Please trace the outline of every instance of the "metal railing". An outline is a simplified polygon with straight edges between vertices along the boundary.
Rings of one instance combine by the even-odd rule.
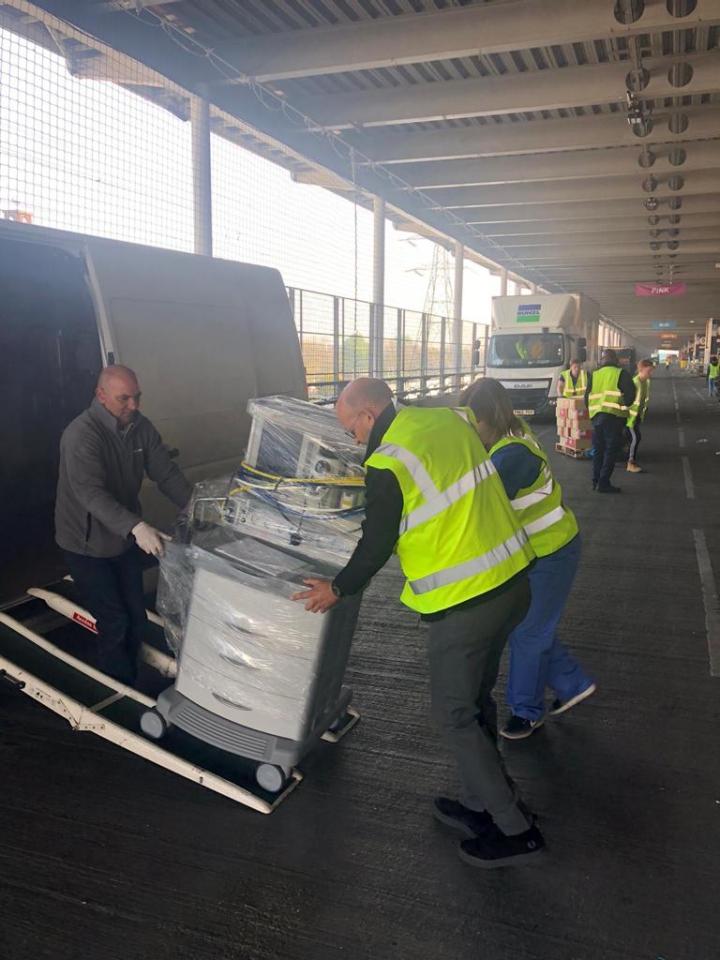
[[[454,326],[451,318],[394,307],[384,307],[381,311],[371,302],[290,287],[288,292],[306,369],[310,400],[320,403],[332,403],[344,385],[359,376],[378,376],[388,381],[400,398],[432,396],[456,392],[476,377],[484,374],[487,342],[487,326],[464,320],[459,355],[459,369],[455,367],[458,356],[453,338]]]

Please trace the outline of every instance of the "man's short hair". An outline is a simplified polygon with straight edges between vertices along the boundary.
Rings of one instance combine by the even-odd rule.
[[[613,349],[604,349],[602,352],[602,358],[601,358],[604,362],[617,364],[619,362],[617,352]]]
[[[646,358],[639,361],[638,366],[644,369],[650,368],[654,368],[654,363],[650,358]]]

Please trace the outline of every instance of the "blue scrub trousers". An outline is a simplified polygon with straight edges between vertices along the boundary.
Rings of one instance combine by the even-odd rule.
[[[556,630],[568,598],[580,559],[581,539],[579,534],[568,544],[551,555],[537,559],[529,574],[531,593],[530,607],[525,619],[512,633],[509,640],[510,660],[507,694],[507,701],[514,715],[531,720],[539,720],[545,713],[545,688],[550,687],[561,701],[568,700],[589,687],[593,682],[580,665],[557,639]]]

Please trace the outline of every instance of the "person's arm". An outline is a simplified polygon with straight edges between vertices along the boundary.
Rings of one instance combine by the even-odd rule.
[[[146,472],[149,478],[156,483],[163,494],[175,504],[178,508],[183,509],[190,500],[192,493],[192,486],[186,479],[177,464],[171,459],[159,433],[149,421],[145,421],[144,428],[147,437],[143,439],[143,446]]]
[[[501,448],[492,455],[491,459],[503,484],[508,499],[513,500],[521,489],[532,486],[537,480],[543,465],[542,460],[521,444],[514,443]]]
[[[625,405],[629,407],[634,403],[636,392],[636,386],[630,373],[623,369],[620,374],[618,385]]]
[[[337,602],[340,596],[358,594],[390,558],[397,541],[404,500],[397,481],[391,471],[368,468],[366,478],[366,495],[365,518],[362,524],[362,535],[348,563],[332,581],[309,578],[305,581],[311,589],[294,594],[293,600],[305,601],[305,608],[313,612],[324,612]]]
[[[564,394],[565,384],[565,380],[561,373],[558,380],[557,387],[557,393],[561,398]]]
[[[334,583],[342,595],[351,595],[360,592],[386,563],[391,556],[398,538],[403,506],[403,498],[396,478],[391,470],[379,470],[371,467],[367,469],[365,517],[362,526],[362,535],[347,565],[335,578]]]
[[[122,537],[127,537],[141,521],[141,517],[129,510],[115,499],[106,486],[105,470],[100,443],[95,437],[71,437],[63,437],[62,453],[66,475],[73,494],[82,507],[110,531]]]
[[[585,393],[585,405],[589,410],[589,401],[590,395],[592,391],[592,379],[593,375],[592,372],[588,372],[587,377],[587,385]]]

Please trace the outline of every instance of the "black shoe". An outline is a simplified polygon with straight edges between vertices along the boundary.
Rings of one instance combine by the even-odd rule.
[[[543,854],[545,849],[544,838],[536,826],[532,826],[521,835],[507,836],[497,829],[476,838],[462,841],[459,848],[459,854],[462,860],[468,864],[483,869],[494,869],[506,866],[518,866],[532,862]]]
[[[434,801],[433,814],[435,819],[447,826],[458,830],[469,837],[476,837],[492,829],[494,825],[491,815],[486,812],[479,812],[471,810],[459,802],[445,797],[437,797]]]
[[[597,493],[608,493],[617,494],[622,492],[620,488],[609,484],[605,486],[597,486]]]
[[[594,491],[596,490],[598,485],[598,481],[594,480],[592,480],[592,488]]]
[[[533,732],[544,724],[543,717],[536,721],[532,721],[512,714],[500,732],[501,736],[509,740],[517,740],[524,739],[532,735]]]

